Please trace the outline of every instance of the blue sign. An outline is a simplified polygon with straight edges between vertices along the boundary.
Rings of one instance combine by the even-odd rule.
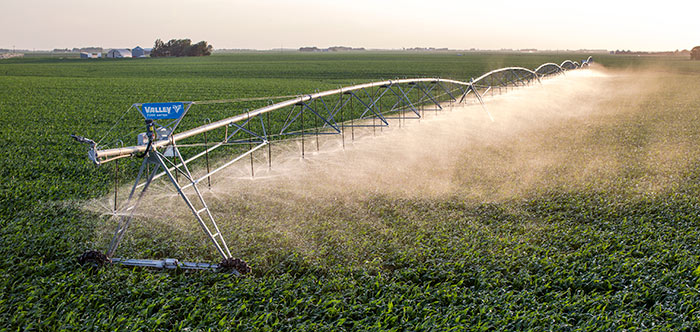
[[[184,113],[185,108],[183,102],[170,102],[168,103],[146,103],[142,104],[141,109],[143,116],[147,119],[155,120],[164,119],[177,119],[181,117]]]

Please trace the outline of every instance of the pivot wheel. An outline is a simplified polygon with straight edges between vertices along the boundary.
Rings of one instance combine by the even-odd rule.
[[[226,258],[219,264],[219,268],[224,271],[234,271],[242,275],[248,274],[252,271],[251,267],[244,261],[238,258]]]
[[[110,262],[110,259],[104,254],[99,251],[93,250],[89,250],[91,251],[87,251],[78,257],[78,262],[82,265],[102,266],[103,265]]]

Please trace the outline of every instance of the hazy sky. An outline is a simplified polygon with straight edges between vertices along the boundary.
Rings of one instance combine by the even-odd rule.
[[[306,0],[293,1],[211,0],[127,0],[111,1],[89,0],[0,0],[0,48],[43,49],[90,46],[115,47],[152,47],[155,39],[189,38],[195,41],[206,40],[216,48],[245,48],[264,49],[309,46],[327,47],[337,45],[372,48],[433,47],[496,49],[505,48],[571,49],[588,48],[647,50],[676,50],[700,45],[700,1],[655,1],[653,6],[644,1],[567,1],[373,0],[334,1]]]

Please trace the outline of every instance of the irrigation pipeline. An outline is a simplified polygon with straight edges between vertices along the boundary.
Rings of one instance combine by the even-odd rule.
[[[520,67],[509,67],[493,70],[467,82],[449,79],[433,78],[421,78],[390,80],[361,84],[300,96],[217,121],[172,135],[169,139],[154,142],[152,148],[160,148],[177,143],[179,141],[219,128],[232,125],[239,122],[244,122],[263,114],[288,107],[302,104],[325,97],[341,94],[346,94],[372,88],[385,88],[399,85],[425,83],[443,84],[447,83],[462,87],[462,101],[468,92],[477,92],[477,88],[484,86],[488,88],[494,88],[494,83],[507,86],[508,84],[529,79],[536,79],[589,65],[592,59],[591,57],[579,63],[568,59],[560,65],[549,63],[544,64],[533,70]],[[143,145],[106,149],[100,149],[96,145],[89,154],[91,160],[97,164],[142,153],[147,150],[147,146]],[[189,102],[191,104],[198,104],[221,103],[246,100],[248,99],[235,99],[231,101],[224,100]],[[270,99],[268,96],[264,98],[249,98],[249,100],[261,100]],[[511,75],[510,79],[505,80],[498,75],[503,76]],[[139,108],[144,104],[136,103],[132,107]],[[280,99],[289,96],[279,96]]]
[[[372,82],[304,95],[172,103],[133,104],[127,111],[136,108],[146,117],[147,131],[138,138],[142,145],[102,149],[98,142],[72,134],[74,139],[89,146],[88,156],[96,165],[131,156],[144,157],[141,167],[123,209],[117,211],[117,193],[115,181],[115,216],[118,220],[118,225],[105,254],[93,250],[82,256],[80,260],[100,264],[108,262],[129,266],[167,268],[230,270],[243,275],[251,270],[244,261],[233,257],[221,231],[197,184],[205,180],[208,184],[212,175],[246,157],[250,157],[251,176],[254,176],[253,152],[267,146],[268,167],[271,167],[271,140],[296,135],[301,138],[301,156],[304,157],[304,135],[316,135],[318,149],[318,135],[331,134],[341,135],[345,147],[345,129],[350,128],[354,140],[354,127],[383,127],[389,125],[389,120],[398,120],[399,126],[408,119],[420,119],[428,106],[437,111],[443,110],[442,103],[464,103],[469,95],[473,96],[488,114],[482,97],[487,93],[531,84],[549,76],[562,74],[566,71],[588,66],[593,61],[591,57],[579,63],[568,59],[561,64],[546,63],[533,70],[521,67],[509,67],[493,70],[468,81],[437,78],[412,78]],[[162,176],[167,176],[223,260],[218,264],[180,262],[174,259],[154,260],[114,258],[114,254],[128,228],[141,201],[150,184]],[[193,105],[220,104],[268,99],[287,99],[282,101],[216,121],[176,133],[177,127]],[[247,148],[235,150],[232,159],[211,170],[209,166],[209,152],[226,145],[240,145]],[[153,119],[145,110],[157,104],[177,107],[177,116]],[[207,173],[195,179],[187,165],[201,157],[206,157]],[[221,127],[224,139],[210,144],[206,134]],[[180,152],[182,148],[191,152],[199,147],[204,149],[186,159]],[[279,131],[274,132],[270,116],[274,111],[283,112],[274,123]],[[203,143],[187,139],[200,134],[204,136]],[[304,118],[312,118],[313,126],[307,127]],[[169,123],[161,124],[159,119],[169,119]]]

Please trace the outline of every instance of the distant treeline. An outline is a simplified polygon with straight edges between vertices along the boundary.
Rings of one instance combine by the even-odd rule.
[[[365,51],[365,48],[362,47],[358,48],[349,47],[341,46],[335,46],[323,49],[319,49],[319,48],[314,46],[312,47],[303,47],[299,48],[300,53],[301,52],[332,52],[353,51]]]
[[[81,48],[71,48],[73,49],[65,48],[61,49],[57,48],[53,49],[53,51],[51,52],[58,53],[67,53],[71,52],[76,53],[84,52],[91,53],[98,53],[103,52],[103,48],[101,47],[83,47]]]
[[[177,57],[186,56],[210,56],[213,50],[213,46],[208,44],[206,41],[201,41],[195,44],[192,44],[190,39],[172,39],[166,43],[159,39],[157,39],[153,48],[150,54],[151,57],[164,57],[173,56]]]
[[[657,52],[635,51],[627,50],[620,50],[610,51],[610,54],[623,55],[644,55],[667,56],[688,56],[692,52],[686,49],[681,50],[677,50],[673,51]]]

